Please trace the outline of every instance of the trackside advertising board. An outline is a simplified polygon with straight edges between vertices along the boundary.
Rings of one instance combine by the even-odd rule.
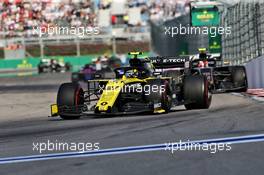
[[[191,11],[191,25],[194,26],[200,27],[203,26],[215,26],[219,25],[220,21],[219,18],[220,20],[219,12],[217,7],[197,8],[193,7]]]
[[[26,58],[24,59],[20,59],[4,60],[0,60],[0,70],[7,69],[32,69],[37,68],[38,65],[41,60],[40,58]],[[97,58],[96,57],[95,55],[89,55],[89,56],[71,57],[63,56],[45,57],[45,59],[55,59],[62,62],[66,63],[69,62],[73,67],[73,69],[77,69],[86,64],[91,63],[93,58]]]
[[[209,36],[209,52],[212,53],[221,53],[222,49],[221,42],[221,35],[219,34],[217,34],[216,37]]]
[[[220,24],[220,15],[217,6],[205,6],[201,7],[197,6],[193,6],[191,9],[191,26],[196,27],[207,27],[211,28],[214,27],[218,27]],[[217,33],[216,36],[214,36],[208,35],[209,43],[208,49],[210,53],[221,53],[221,35]]]

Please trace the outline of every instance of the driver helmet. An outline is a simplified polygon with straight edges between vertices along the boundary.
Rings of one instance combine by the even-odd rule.
[[[198,49],[199,53],[199,59],[204,60],[208,59],[207,58],[207,49],[205,48],[200,48]]]

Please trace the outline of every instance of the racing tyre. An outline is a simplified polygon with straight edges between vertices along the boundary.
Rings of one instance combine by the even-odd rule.
[[[170,89],[168,81],[164,80],[161,80],[158,79],[154,80],[148,82],[150,83],[146,85],[150,85],[150,88],[148,89],[156,89],[156,87],[158,87],[158,91],[150,91],[150,93],[149,94],[145,94],[147,101],[155,103],[160,103],[162,109],[164,109],[167,114],[170,111],[171,107],[171,102]],[[155,88],[151,88],[154,86],[156,86]]]
[[[57,105],[60,107],[67,107],[69,108],[69,111],[65,112],[66,111],[60,111],[60,108],[59,109],[59,113],[61,118],[64,119],[76,119],[80,118],[81,114],[81,112],[80,107],[83,106],[84,102],[84,92],[80,85],[76,83],[65,83],[61,85],[58,91],[57,98]]]
[[[187,110],[196,109],[207,109],[210,107],[212,98],[212,95],[209,89],[209,85],[208,81],[206,77],[201,75],[197,75],[193,76],[186,76],[184,80],[184,102],[185,107]]]
[[[236,91],[241,92],[246,92],[248,87],[247,80],[246,71],[244,66],[234,66],[236,67],[231,67],[231,74],[232,80],[234,84],[234,87],[239,89]]]

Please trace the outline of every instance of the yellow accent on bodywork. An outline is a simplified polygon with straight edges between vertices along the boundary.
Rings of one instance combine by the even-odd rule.
[[[108,110],[109,106],[111,109],[114,105],[119,95],[123,88],[126,84],[135,83],[141,83],[146,81],[136,78],[128,78],[124,76],[123,75],[122,79],[116,80],[109,80],[96,106],[100,112],[104,112]]]
[[[154,113],[158,113],[158,114],[167,112],[163,109],[156,109],[155,108]]]
[[[51,107],[51,116],[58,116],[58,108],[57,104],[52,104]]]
[[[151,77],[143,79],[140,79],[135,77],[129,78],[124,75],[123,76],[121,79],[113,80],[107,80],[107,83],[105,88],[97,103],[95,108],[98,109],[98,112],[106,112],[110,106],[111,110],[114,105],[120,93],[124,87],[125,85],[133,83],[146,83],[150,80],[158,79],[155,77]],[[157,109],[153,112],[158,113],[163,113],[166,111],[162,109]],[[172,77],[162,77],[161,79],[169,80]],[[94,80],[97,81],[99,80]]]
[[[109,80],[107,84],[98,102],[97,101],[96,109],[98,106],[98,110],[101,111],[107,111],[108,107],[113,107],[114,104],[120,92],[124,85],[123,81],[121,80],[116,81],[114,80]]]

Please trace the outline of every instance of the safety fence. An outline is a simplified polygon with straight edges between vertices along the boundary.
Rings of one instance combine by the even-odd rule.
[[[222,55],[224,59],[228,60],[231,64],[235,65],[240,64],[244,64],[255,58],[256,58],[264,54],[264,1],[242,1],[228,8],[223,12],[222,17],[222,25],[225,27],[231,27],[232,31],[231,35],[222,35]]]

